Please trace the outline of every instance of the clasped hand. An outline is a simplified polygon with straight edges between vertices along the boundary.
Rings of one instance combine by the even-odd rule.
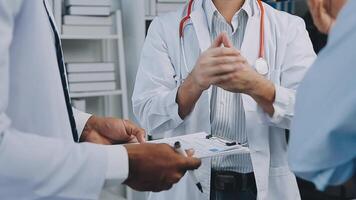
[[[221,33],[215,40],[210,48],[201,54],[194,69],[190,75],[192,79],[201,91],[208,89],[212,84],[231,92],[251,94],[260,81],[265,81],[264,77],[257,73],[249,64],[246,59],[242,56],[238,50],[233,47],[226,33]]]
[[[108,118],[93,116],[91,116],[87,122],[81,135],[80,142],[89,142],[98,144],[111,145],[115,144],[132,143],[137,143],[135,142],[144,143],[145,141],[145,130],[137,126],[130,121],[121,119],[113,118]]]

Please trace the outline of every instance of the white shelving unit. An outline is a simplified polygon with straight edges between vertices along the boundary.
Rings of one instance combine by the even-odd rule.
[[[83,40],[107,40],[105,39],[110,40],[115,40],[119,39],[119,36],[117,35],[99,35],[95,36],[81,35],[62,35],[61,38],[62,40],[65,39]]]
[[[94,35],[96,36],[88,35],[61,35],[62,41],[74,40],[85,41],[83,40],[91,41],[93,40],[101,42],[101,46],[102,56],[101,60],[106,61],[116,61],[116,67],[115,69],[117,84],[120,88],[116,90],[110,91],[86,92],[70,93],[70,98],[79,98],[83,99],[91,97],[104,97],[104,115],[109,116],[114,116],[121,117],[127,119],[129,118],[129,108],[127,90],[126,65],[125,61],[123,37],[122,24],[121,11],[117,10],[112,16],[116,18],[114,26],[116,30],[116,34],[110,35]],[[115,108],[119,102],[115,101],[112,96],[121,96],[121,109],[122,113],[114,113]],[[66,48],[64,45],[64,53],[66,53]]]
[[[95,114],[105,116],[110,116],[128,119],[130,118],[130,110],[126,69],[127,69],[124,49],[123,24],[121,10],[117,10],[112,13],[113,21],[113,33],[109,35],[74,35],[62,34],[61,38],[63,46],[64,58],[66,62],[111,62],[115,63],[115,72],[116,90],[108,91],[86,92],[75,92],[70,93],[71,100],[84,100],[86,103],[86,111]],[[99,200],[126,200],[127,193],[126,188],[118,183],[114,185],[105,186],[100,196]],[[57,19],[63,15],[63,0],[52,0],[54,7],[54,13],[59,31],[61,31],[62,21]],[[117,9],[116,1],[113,0],[113,7]]]

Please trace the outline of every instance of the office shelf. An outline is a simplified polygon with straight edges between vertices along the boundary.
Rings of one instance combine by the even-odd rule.
[[[70,97],[79,100],[84,100],[89,97],[104,97],[104,111],[102,114],[106,116],[114,116],[122,118],[129,118],[129,109],[127,85],[126,68],[122,24],[121,10],[117,10],[112,15],[113,19],[113,29],[116,33],[109,35],[89,35],[83,34],[79,35],[67,34],[61,34],[61,40],[66,44],[73,41],[82,43],[88,41],[100,42],[95,46],[87,46],[90,48],[75,46],[68,48],[64,45],[64,54],[70,52],[73,62],[82,62],[87,59],[80,56],[80,51],[86,51],[101,52],[99,57],[92,58],[94,60],[98,60],[98,62],[115,62],[115,73],[117,85],[121,87],[116,90],[112,91],[88,92],[71,93]],[[119,107],[120,113],[115,113],[115,108]],[[120,100],[111,97],[120,95]]]
[[[107,91],[91,92],[80,92],[70,93],[70,97],[73,98],[79,98],[92,97],[109,96],[117,95],[121,95],[123,94],[122,90],[115,90],[111,91]]]
[[[62,35],[61,38],[63,40],[116,40],[120,38],[119,35],[97,35],[93,36],[87,35]]]

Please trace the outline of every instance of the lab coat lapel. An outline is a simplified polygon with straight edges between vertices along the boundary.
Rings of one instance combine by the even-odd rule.
[[[253,152],[251,153],[251,157],[254,168],[254,171],[256,179],[256,183],[258,190],[258,199],[266,199],[268,184],[268,177],[264,176],[268,173],[268,169],[269,163],[266,162],[266,155],[269,150],[267,145],[265,145],[265,141],[269,141],[268,134],[259,134],[266,131],[267,127],[261,125],[261,122],[258,121],[259,117],[257,113],[262,112],[253,98],[247,95],[242,94],[243,103],[246,114],[246,125],[248,133],[248,139],[250,148]],[[245,33],[244,40],[241,47],[241,53],[247,60],[249,64],[253,67],[259,55],[260,39],[260,11],[257,4],[257,1],[253,1],[252,13],[247,23]]]
[[[199,45],[200,51],[203,52],[207,50],[211,45],[211,39],[206,16],[203,6],[204,0],[196,0],[196,2],[194,5],[194,9],[192,13],[191,14],[191,23],[193,24]],[[211,86],[207,91],[209,100],[209,114],[210,112],[210,105],[212,88]]]
[[[205,12],[203,8],[203,0],[197,0],[194,7],[195,8],[193,12],[191,14],[191,22],[193,23],[194,29],[196,33],[198,40],[199,45],[201,52],[205,51],[206,50],[210,47],[211,43],[211,40],[209,31],[208,24]]]
[[[204,10],[203,7],[204,0],[196,0],[193,11],[191,14],[191,19],[187,26],[189,25],[193,25],[199,47],[200,52],[203,52],[207,50],[211,45],[211,40],[206,15]],[[204,193],[201,199],[209,199],[210,193],[210,183],[211,165],[211,161],[210,159],[203,161],[203,164],[198,172],[198,179],[201,180],[204,189]],[[207,91],[207,93],[209,105],[207,109],[209,110],[209,116],[210,114],[210,107],[212,87],[210,87]]]
[[[256,60],[257,60],[259,51],[260,43],[260,14],[259,10],[257,6],[257,2],[254,2],[252,7],[252,11],[251,15],[248,20],[246,27],[244,38],[241,48],[241,53],[247,60],[249,64],[250,64],[253,68]],[[242,95],[244,106],[246,111],[256,111],[257,109],[257,104],[250,96],[246,95]]]
[[[43,0],[44,4],[44,6],[46,10],[49,14],[50,18],[51,21],[54,22],[54,26],[56,33],[54,34],[58,34],[59,32],[57,26],[56,22],[55,24],[55,19],[52,13],[49,3],[48,4],[47,0]]]

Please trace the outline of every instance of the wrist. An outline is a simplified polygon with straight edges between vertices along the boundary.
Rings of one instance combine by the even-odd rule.
[[[84,142],[88,140],[87,139],[92,130],[93,130],[97,129],[98,123],[98,117],[97,117],[93,115],[87,120],[87,121],[85,125],[80,138],[80,142]]]
[[[262,100],[265,102],[269,102],[272,105],[275,99],[275,88],[274,84],[270,81],[266,79],[262,78],[258,78],[250,89],[248,94],[258,102]]]
[[[138,149],[137,147],[136,149],[134,144],[124,144],[126,145],[122,145],[126,150],[128,158],[128,174],[127,178],[124,183],[128,184],[127,183],[127,181],[129,181],[132,177],[133,174],[137,173],[135,167],[133,166],[137,165],[135,163],[138,158],[139,153],[138,152],[137,153]]]
[[[199,94],[203,93],[204,89],[205,90],[207,89],[205,88],[204,87],[199,85],[199,84],[194,77],[194,76],[191,72],[191,75],[190,73],[184,82],[183,85],[191,91],[189,92],[193,92],[195,94]]]

